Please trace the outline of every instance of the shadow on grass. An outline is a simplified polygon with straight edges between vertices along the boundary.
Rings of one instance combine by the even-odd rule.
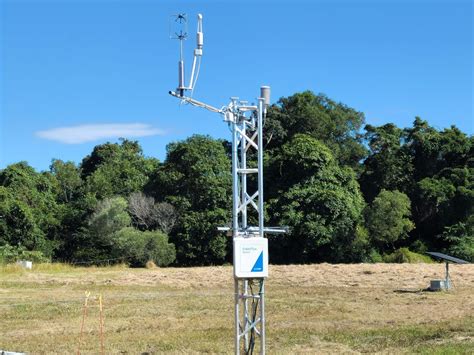
[[[434,292],[428,288],[424,288],[426,289],[399,289],[392,291],[395,293],[410,293],[421,294],[425,292]]]

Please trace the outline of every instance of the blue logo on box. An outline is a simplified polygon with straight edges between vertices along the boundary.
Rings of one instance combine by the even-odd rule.
[[[262,251],[259,256],[254,265],[252,268],[251,272],[262,272],[263,270],[263,251]]]

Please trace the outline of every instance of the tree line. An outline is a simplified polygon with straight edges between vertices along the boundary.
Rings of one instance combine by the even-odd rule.
[[[270,258],[271,263],[361,262],[395,261],[431,249],[474,261],[474,139],[454,126],[439,131],[420,118],[415,118],[412,127],[400,128],[391,123],[380,126],[365,125],[363,113],[327,97],[307,91],[283,98],[269,108],[264,129],[265,161],[265,220],[267,225],[289,226],[289,234],[269,236]],[[232,261],[231,238],[216,230],[218,226],[229,225],[231,217],[231,179],[230,142],[200,135],[195,135],[185,140],[169,144],[164,162],[145,156],[138,142],[122,139],[117,143],[99,144],[79,164],[53,159],[49,171],[36,172],[26,161],[10,165],[0,171],[0,259],[7,261],[22,257],[39,260],[100,263],[106,262],[124,262],[134,266],[143,266],[148,260],[160,265],[215,265]],[[249,223],[256,223],[256,215],[249,214]],[[256,164],[256,157],[250,156],[248,165]],[[257,183],[250,178],[249,186]]]

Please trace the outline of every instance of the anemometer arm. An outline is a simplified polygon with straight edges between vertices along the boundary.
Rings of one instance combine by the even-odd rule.
[[[201,102],[197,100],[193,99],[189,97],[183,96],[175,92],[172,91],[168,91],[170,95],[178,98],[185,102],[186,102],[198,107],[204,108],[212,112],[223,114],[225,112],[221,109],[218,109],[214,107]]]

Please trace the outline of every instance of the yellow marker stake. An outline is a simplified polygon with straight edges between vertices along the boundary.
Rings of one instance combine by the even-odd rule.
[[[100,334],[101,350],[101,354],[105,354],[104,347],[104,325],[103,310],[102,295],[100,292],[99,297],[99,307],[100,325],[99,323],[100,329]]]
[[[85,301],[83,309],[83,316],[81,326],[79,341],[77,352],[78,355],[80,354],[80,348],[82,344],[82,337],[84,328],[85,320],[87,316],[87,312],[88,300],[90,296],[91,292],[87,291],[85,293]]]

